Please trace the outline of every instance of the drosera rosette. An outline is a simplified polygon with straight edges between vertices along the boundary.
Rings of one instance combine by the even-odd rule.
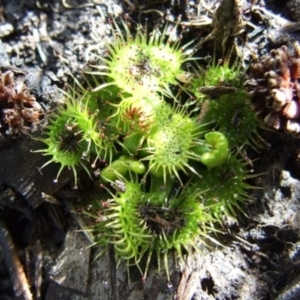
[[[248,146],[257,151],[266,146],[266,143],[260,135],[258,131],[262,127],[262,123],[255,112],[248,96],[241,89],[233,93],[223,95],[215,100],[207,100],[203,104],[206,108],[206,112],[202,119],[202,122],[207,123],[212,120],[215,121],[210,126],[226,135],[228,139],[230,147],[238,149]]]
[[[98,134],[99,138],[95,141],[95,145],[94,149],[97,153],[97,157],[106,162],[111,163],[116,156],[118,151],[116,146],[120,143],[120,136],[124,135],[123,126],[119,123],[119,119],[116,106],[121,100],[119,89],[113,86],[110,86],[95,92],[89,89],[84,92],[85,96],[83,97],[83,101],[86,106],[93,116],[93,119],[95,123],[95,128]],[[95,164],[93,162],[93,167]]]
[[[99,84],[99,79],[94,76],[85,76],[85,82],[83,86],[78,80],[74,78],[76,85],[80,90],[82,95],[81,98],[83,105],[85,105],[94,117],[94,119],[97,124],[96,126],[102,138],[101,140],[104,144],[98,146],[105,149],[108,148],[113,148],[113,143],[117,141],[120,135],[123,134],[122,129],[118,127],[117,108],[118,104],[122,101],[120,90],[117,86],[108,86],[100,90],[94,91],[93,90],[94,87]],[[109,161],[111,161],[115,153],[108,153]],[[106,148],[105,143],[109,145]]]
[[[231,153],[225,163],[218,167],[201,171],[202,178],[200,179],[195,178],[199,192],[200,190],[199,198],[210,214],[217,218],[222,223],[225,216],[236,217],[237,211],[244,213],[242,208],[242,204],[251,201],[252,199],[248,192],[255,187],[246,182],[257,175],[252,174],[253,170],[249,169],[248,162],[239,157],[237,153]]]
[[[219,231],[211,225],[216,221],[213,217],[198,200],[198,191],[194,185],[187,185],[179,190],[179,192],[172,197],[167,189],[164,191],[158,190],[145,193],[143,199],[138,208],[139,213],[143,226],[145,225],[152,234],[151,242],[145,255],[147,255],[147,262],[143,277],[146,278],[152,255],[155,255],[158,263],[158,271],[160,271],[161,265],[161,259],[163,259],[165,271],[170,284],[170,278],[168,262],[168,257],[173,250],[181,262],[184,262],[183,254],[187,252],[190,253],[194,251],[204,252],[213,245],[220,245],[212,235]],[[174,184],[178,184],[177,179]]]
[[[200,176],[193,167],[190,161],[200,162],[210,168],[218,166],[225,162],[229,153],[229,146],[227,137],[223,134],[219,132],[206,132],[206,124],[199,124],[195,118],[190,117],[188,110],[189,106],[182,106],[178,105],[173,108],[173,113],[169,114],[160,124],[148,137],[145,143],[143,151],[147,153],[142,160],[149,161],[149,167],[148,172],[155,176],[163,177],[165,183],[167,176],[176,177],[181,182],[179,172],[182,171],[185,173],[189,171]]]
[[[82,166],[89,175],[88,166],[93,155],[98,159],[103,156],[104,158],[111,155],[113,144],[105,140],[99,130],[95,114],[91,113],[84,101],[86,94],[81,94],[72,89],[64,93],[65,97],[65,103],[53,114],[50,117],[49,123],[43,137],[39,139],[45,144],[45,148],[35,151],[41,153],[46,156],[51,156],[50,160],[44,164],[41,169],[52,163],[59,163],[60,167],[55,181],[57,181],[63,169],[66,168],[72,169],[74,175],[75,185],[77,187],[77,167]]]
[[[94,89],[100,89],[109,85],[117,85],[122,91],[134,95],[147,95],[159,92],[169,94],[169,85],[177,83],[176,77],[182,73],[181,65],[192,59],[193,51],[186,50],[192,42],[185,45],[181,46],[181,35],[177,36],[177,24],[170,29],[171,25],[166,25],[162,32],[157,28],[150,33],[148,32],[147,27],[137,24],[135,30],[135,35],[132,34],[131,25],[127,14],[124,18],[120,18],[120,26],[115,18],[111,20],[113,35],[112,42],[106,44],[106,55],[99,56],[99,64],[91,64],[92,70],[88,72],[97,76],[102,76],[107,77],[106,81]]]
[[[149,135],[145,143],[143,151],[148,154],[141,160],[149,161],[149,167],[148,172],[155,176],[162,177],[165,183],[167,176],[174,176],[180,179],[179,171],[186,171],[187,169],[195,173],[193,167],[189,164],[189,160],[199,160],[200,156],[191,149],[195,146],[203,142],[200,137],[203,133],[200,125],[186,114],[185,109],[183,109],[169,115],[165,122],[158,128]]]
[[[203,251],[212,244],[219,245],[212,235],[218,231],[212,225],[216,220],[199,201],[199,192],[194,185],[187,185],[183,188],[179,186],[175,193],[173,188],[179,181],[169,178],[166,185],[161,180],[153,179],[157,184],[151,185],[151,190],[147,192],[143,183],[139,181],[138,176],[130,176],[130,180],[123,176],[119,175],[118,179],[110,182],[116,192],[110,192],[111,199],[105,201],[106,208],[102,209],[99,217],[99,212],[94,213],[99,222],[93,225],[93,230],[98,238],[93,245],[114,244],[117,260],[126,262],[128,266],[137,265],[145,281],[152,256],[156,258],[158,263],[158,272],[161,268],[161,259],[163,259],[166,275],[170,283],[170,277],[168,263],[168,258],[171,252],[175,251],[178,257],[182,262],[184,252]],[[146,265],[142,271],[140,261],[145,258]]]
[[[139,203],[143,197],[142,184],[137,181],[136,177],[129,180],[119,174],[118,179],[110,182],[112,187],[115,189],[115,192],[109,191],[110,196],[111,198],[106,201],[106,208],[102,212],[101,220],[92,226],[92,230],[99,239],[95,241],[94,245],[113,244],[115,248],[116,257],[118,261],[126,261],[128,265],[133,263],[135,265],[139,268],[139,263],[145,253],[148,249],[152,236],[146,225],[142,225],[138,212]],[[99,220],[99,211],[96,215]],[[139,270],[143,273],[141,269]]]
[[[126,134],[135,133],[142,133],[146,135],[153,131],[156,127],[161,125],[173,111],[171,106],[167,104],[163,97],[156,94],[152,94],[154,95],[135,97],[124,97],[117,106],[117,111],[115,115],[118,119],[118,128],[123,126],[123,130]]]
[[[243,78],[245,77],[245,73],[237,59],[231,64],[229,58],[216,60],[215,55],[213,58],[209,56],[204,58],[206,66],[202,67],[199,63],[200,61],[194,63],[195,67],[192,68],[192,72],[189,78],[188,83],[186,86],[187,91],[191,92],[200,102],[204,101],[207,97],[216,98],[224,94],[233,93],[239,89],[243,87]]]
[[[199,122],[210,124],[208,126],[225,134],[228,139],[230,147],[242,148],[247,145],[256,150],[266,145],[258,132],[258,128],[261,127],[261,123],[245,90],[243,85],[243,81],[245,77],[245,70],[243,70],[240,63],[236,59],[232,64],[227,60],[220,60],[216,63],[214,58],[212,62],[206,68],[197,70],[196,76],[192,77],[188,90],[193,93],[199,102],[202,111]]]
[[[118,109],[116,115],[113,117],[118,119],[117,126],[121,128],[124,133],[123,148],[130,154],[135,156],[140,149],[143,143],[152,133],[162,126],[164,126],[166,121],[173,112],[172,107],[166,102],[162,96],[154,95],[139,98],[129,97],[123,98],[121,102],[117,105]]]

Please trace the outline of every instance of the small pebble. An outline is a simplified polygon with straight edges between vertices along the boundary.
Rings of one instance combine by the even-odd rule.
[[[5,23],[0,25],[0,38],[2,38],[8,36],[13,33],[14,29],[13,25],[9,23]]]

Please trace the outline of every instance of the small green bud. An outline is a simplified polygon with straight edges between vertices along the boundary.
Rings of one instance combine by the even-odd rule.
[[[146,166],[141,162],[124,155],[123,155],[102,170],[100,175],[101,179],[107,182],[117,180],[120,176],[124,176],[129,171],[133,172],[137,174],[143,174],[146,170]]]
[[[216,167],[221,165],[226,161],[228,157],[229,149],[228,141],[226,137],[226,136],[219,132],[210,132],[205,135],[205,139],[208,144],[212,147],[212,151],[204,153],[201,157],[200,160],[203,164],[210,168]]]

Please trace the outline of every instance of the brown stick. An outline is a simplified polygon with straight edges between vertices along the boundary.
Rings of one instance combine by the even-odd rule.
[[[1,219],[0,221],[0,246],[2,250],[6,266],[9,271],[15,293],[15,299],[22,300],[33,300],[33,298],[29,286],[23,267],[19,259],[11,237],[5,225]]]

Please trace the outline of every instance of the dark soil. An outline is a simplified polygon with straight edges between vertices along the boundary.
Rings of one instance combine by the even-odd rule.
[[[155,261],[146,280],[142,282],[139,271],[135,267],[130,267],[130,279],[125,264],[115,265],[113,248],[109,247],[100,258],[93,260],[101,249],[91,248],[91,238],[87,232],[83,232],[80,215],[76,214],[79,200],[89,198],[94,187],[88,178],[81,176],[78,190],[73,189],[72,172],[64,171],[57,184],[53,182],[58,169],[55,164],[39,170],[46,160],[40,154],[31,152],[42,147],[38,141],[29,137],[19,139],[3,136],[0,142],[0,299],[45,299],[49,300],[86,299],[92,300],[121,299],[147,299],[151,300],[168,299],[193,300],[224,299],[260,300],[278,299],[285,300],[300,299],[300,164],[299,160],[300,140],[282,133],[263,131],[262,134],[269,146],[248,154],[254,165],[254,172],[259,175],[251,180],[251,184],[258,187],[252,191],[253,201],[244,206],[245,215],[239,215],[238,220],[224,220],[228,229],[227,233],[218,237],[223,246],[202,255],[188,255],[184,266],[178,266],[175,257],[170,257],[171,281],[173,286],[169,286],[164,272],[158,273]],[[147,17],[151,26],[163,23],[166,15],[175,16],[182,15],[182,21],[189,22],[197,21],[197,4],[183,0],[173,1],[128,1],[68,0],[38,1],[2,0],[0,7],[0,61],[1,72],[12,71],[17,79],[23,80],[46,112],[51,112],[62,99],[61,89],[73,82],[73,78],[80,78],[87,62],[93,60],[91,49],[103,49],[104,42],[112,37],[107,23],[108,18],[127,13],[135,20],[143,23]],[[233,38],[243,50],[245,63],[249,63],[250,56],[249,47],[258,54],[266,53],[271,49],[300,39],[299,23],[293,30],[285,30],[280,20],[300,23],[300,1],[276,1],[244,1],[244,18],[262,30],[255,36],[253,27],[246,26],[243,34]],[[188,26],[183,39],[204,38],[212,28],[208,26]],[[210,42],[199,50],[199,55],[213,54],[214,42]],[[204,3],[214,11],[219,1],[198,1]],[[249,10],[252,4],[264,9],[265,13]],[[33,133],[33,137],[39,137],[41,128]],[[32,298],[25,290],[31,287]]]

